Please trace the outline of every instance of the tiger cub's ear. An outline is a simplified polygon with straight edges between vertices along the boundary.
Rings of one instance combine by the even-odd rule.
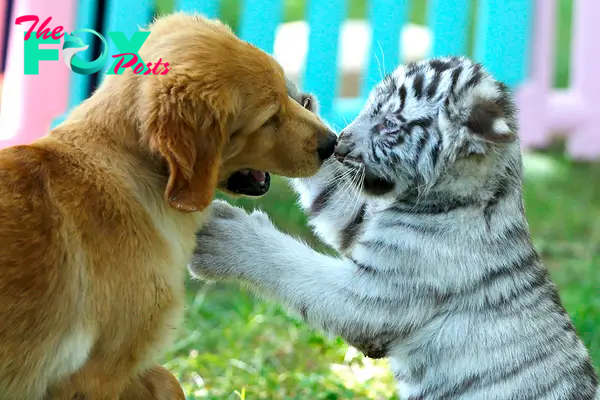
[[[504,110],[501,104],[493,100],[476,100],[472,105],[468,118],[465,124],[470,133],[490,143],[502,144],[505,143],[513,143],[516,139],[516,134],[510,126],[511,124],[507,119],[506,110]]]
[[[298,102],[306,109],[314,113],[314,114],[318,114],[319,112],[319,104],[317,98],[313,95],[309,93],[301,93]]]
[[[301,92],[295,84],[287,78],[285,78],[288,94],[291,98],[301,105],[306,109],[318,115],[319,109],[319,104],[317,99],[312,93]]]

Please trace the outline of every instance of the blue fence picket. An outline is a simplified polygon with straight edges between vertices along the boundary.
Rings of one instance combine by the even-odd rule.
[[[432,57],[456,55],[465,55],[467,51],[467,47],[468,19],[472,0],[429,0],[428,9],[428,23],[433,35],[433,44],[431,54]]]
[[[529,64],[530,45],[532,30],[533,1],[527,0],[479,0],[476,28],[474,58],[478,61],[483,63],[491,73],[511,86],[517,85],[525,79]]]
[[[307,62],[303,82],[304,89],[315,94],[320,100],[322,114],[326,120],[330,118],[334,99],[337,93],[338,86],[338,45],[340,33],[340,28],[346,12],[346,0],[309,0],[307,21],[311,28],[309,33]]]
[[[105,66],[100,72],[100,80],[104,78],[105,74],[112,65],[114,61],[111,55],[120,54],[113,41],[109,39],[108,32],[115,31],[122,31],[129,40],[139,28],[147,25],[151,20],[153,12],[154,0],[108,0],[104,11],[106,16],[106,22],[103,34],[107,41],[109,47],[108,50],[109,58]]]
[[[78,1],[75,25],[75,30],[84,29],[92,29],[96,26],[96,22],[98,18],[98,0],[80,0]],[[91,94],[89,93],[91,77],[90,75],[81,75],[72,71],[71,76],[69,103],[69,107],[73,107],[77,105],[87,98]],[[85,52],[88,57],[93,54],[98,43],[98,39],[92,35],[88,34],[85,42],[89,44],[89,48]]]
[[[91,77],[90,75],[82,75],[71,71],[69,91],[69,103],[67,111],[53,120],[51,124],[51,129],[63,122],[71,108],[79,104],[89,96]],[[98,16],[98,0],[79,0],[78,2],[73,32],[80,29],[91,29],[95,27]],[[92,54],[94,54],[95,48],[98,44],[98,39],[90,34],[85,34],[84,41],[90,46],[86,51],[78,55],[83,58],[90,59]]]
[[[220,3],[219,0],[177,0],[175,9],[178,11],[191,12],[198,12],[210,18],[214,18],[218,17],[219,13],[219,7]]]
[[[241,24],[239,30],[239,36],[243,39],[253,44],[268,53],[272,53],[273,51],[276,29],[282,17],[283,8],[282,0],[271,0],[265,1],[249,0],[245,0],[242,5]]]
[[[404,24],[407,21],[408,13],[409,0],[370,0],[370,7],[369,18],[372,31],[372,37],[369,55],[368,65],[362,88],[362,95],[366,97],[374,85],[382,79],[384,75],[391,72],[399,65],[401,50],[399,45],[401,31]]]

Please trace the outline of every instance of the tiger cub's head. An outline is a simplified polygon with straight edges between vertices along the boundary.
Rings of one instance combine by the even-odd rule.
[[[419,197],[435,191],[453,191],[455,195],[468,196],[481,191],[486,182],[497,181],[506,168],[518,169],[516,175],[520,174],[520,153],[514,103],[507,86],[493,78],[481,65],[462,57],[446,57],[426,60],[400,67],[375,86],[359,116],[341,131],[334,156],[345,168],[352,169],[361,177],[360,183],[363,193],[369,196]]]

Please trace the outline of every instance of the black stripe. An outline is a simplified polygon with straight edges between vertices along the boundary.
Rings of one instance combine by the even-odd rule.
[[[456,384],[449,389],[439,394],[440,386],[433,387],[428,390],[423,391],[422,395],[426,398],[430,397],[431,399],[442,400],[451,400],[455,399],[460,393],[464,393],[476,384],[481,378],[479,375],[473,375]]]
[[[479,64],[474,64],[471,72],[472,76],[471,77],[465,84],[461,89],[461,93],[479,84],[483,78],[483,69],[481,65]]]
[[[496,315],[514,315],[519,313],[526,309],[534,309],[547,302],[548,298],[551,294],[553,290],[550,285],[550,281],[542,278],[541,270],[535,270],[535,276],[532,280],[524,282],[522,285],[516,288],[506,296],[504,294],[493,301],[488,297],[485,298],[485,305],[477,311],[485,313],[489,313],[492,309]],[[523,301],[525,293],[529,294],[528,301]]]
[[[404,282],[404,278],[413,275],[409,272],[407,275],[406,271],[392,268],[387,268],[381,269],[365,263],[357,261],[355,259],[349,258],[356,267],[356,274],[369,275],[374,279],[380,278],[384,280],[388,283],[392,284],[396,287],[400,287],[402,285],[395,283],[401,280]],[[441,293],[436,289],[432,287],[428,287],[416,294],[424,293],[431,298],[437,298],[441,297]],[[395,309],[400,304],[398,303],[394,305]],[[399,302],[398,297],[393,301]],[[364,242],[359,242],[360,245],[364,245]],[[404,293],[404,290],[399,293]],[[423,298],[424,296],[419,297]]]
[[[534,273],[534,282],[538,280],[545,282],[549,279],[547,270],[541,266],[541,261],[536,251],[532,247],[528,252],[522,255],[516,260],[510,264],[506,264],[487,272],[479,279],[477,283],[470,285],[473,292],[492,285],[496,281],[500,279],[505,278],[518,272],[522,272],[526,270],[532,270]]]
[[[514,247],[521,246],[531,247],[530,235],[529,232],[528,227],[521,222],[516,222],[503,231],[500,235],[491,235],[487,237],[484,237],[484,240],[489,243],[498,243],[502,242],[504,247],[509,249]]]
[[[438,232],[439,226],[437,227],[414,224],[396,219],[393,221],[383,222],[379,222],[378,227],[383,228],[402,228],[413,231],[426,234],[434,234]]]
[[[580,376],[585,376],[590,378],[592,386],[595,387],[592,394],[596,394],[598,383],[598,378],[594,369],[591,358],[590,359],[589,355],[575,368],[578,370],[577,375]]]
[[[404,110],[405,106],[406,99],[407,95],[407,90],[405,85],[402,85],[399,91],[400,101],[401,101],[400,108],[398,111],[398,112],[402,112]]]
[[[385,140],[387,141],[382,142],[383,146],[380,149],[383,156],[383,163],[388,167],[393,168],[394,164],[392,160],[393,148],[395,144],[396,143],[389,140]]]
[[[421,70],[417,62],[412,62],[408,64],[407,64],[405,68],[405,76],[408,77],[415,74]]]
[[[437,74],[440,74],[445,71],[451,68],[453,66],[452,65],[451,61],[436,59],[431,59],[428,64]]]
[[[381,161],[379,156],[376,154],[375,141],[376,140],[371,140],[369,141],[371,153],[373,158],[375,162],[379,163]]]
[[[416,164],[418,165],[422,155],[423,151],[423,149],[425,146],[429,137],[427,129],[423,129],[422,135],[417,143],[416,150],[415,148],[416,156]],[[416,169],[419,171],[422,169],[418,168]]]
[[[383,80],[384,83],[386,87],[386,90],[390,93],[390,97],[397,91],[396,82],[393,78],[391,74],[387,74]]]
[[[507,176],[503,176],[497,183],[494,192],[487,205],[486,208],[491,208],[495,206],[503,199],[509,194],[514,187],[511,183],[511,179]]]
[[[425,203],[400,201],[388,210],[405,214],[441,214],[446,213],[460,209],[470,207],[478,204],[475,199],[447,199],[447,200],[434,203]]]
[[[303,305],[299,307],[299,313],[302,319],[306,321],[307,319],[308,309],[308,305],[304,304]]]
[[[515,187],[509,176],[503,175],[502,179],[497,182],[496,187],[492,196],[485,207],[483,212],[487,227],[491,230],[491,219],[492,215],[500,201],[504,199],[508,194],[514,191]]]
[[[397,164],[402,162],[402,161],[399,155],[395,153],[392,152],[390,155],[390,165],[394,164],[395,163]]]
[[[410,368],[410,375],[413,380],[419,382],[423,380],[427,371],[427,368],[425,364],[419,364],[421,365],[414,366]]]
[[[396,135],[394,145],[400,145],[404,143],[406,138],[403,131],[399,131]]]
[[[450,91],[451,93],[455,93],[456,87],[458,83],[458,81],[463,70],[463,66],[459,66],[453,70],[452,73],[452,78]]]
[[[380,101],[376,103],[371,113],[370,117],[372,118],[378,115],[380,112],[383,104],[382,101]]]
[[[433,78],[427,90],[427,97],[428,99],[432,99],[435,95],[438,89],[440,81],[442,76],[441,73],[436,73]]]
[[[317,216],[327,205],[327,204],[335,192],[336,188],[337,188],[337,184],[333,183],[329,183],[331,184],[326,185],[312,203],[310,207],[310,215],[313,217]]]
[[[359,244],[364,247],[375,252],[383,250],[397,250],[398,246],[392,243],[388,243],[381,240],[375,239],[372,239],[368,240],[360,241]]]
[[[340,250],[344,251],[354,244],[353,243],[360,230],[362,223],[363,223],[366,210],[366,204],[363,204],[353,219],[341,232],[340,245]]]
[[[373,274],[377,273],[377,269],[374,267],[357,261],[353,259],[349,259],[356,265],[358,273],[359,272]]]
[[[419,118],[411,121],[407,124],[405,125],[404,130],[409,134],[411,134],[413,129],[417,127],[421,127],[424,130],[432,125],[433,121],[432,118],[426,117],[424,118]]]
[[[410,381],[410,377],[407,373],[399,371],[394,371],[393,376],[396,381],[402,381],[406,382]]]
[[[414,79],[413,86],[414,94],[417,99],[421,99],[423,93],[422,93],[424,81],[424,75],[420,73],[419,72]]]
[[[441,151],[441,147],[439,142],[437,142],[431,147],[430,156],[432,161],[432,165],[434,169],[436,168],[439,158]]]
[[[438,166],[437,165],[441,151],[441,134],[438,128],[436,127],[430,132],[433,134],[434,138],[434,143],[431,147],[430,152],[430,156],[432,161],[432,165],[434,169]]]

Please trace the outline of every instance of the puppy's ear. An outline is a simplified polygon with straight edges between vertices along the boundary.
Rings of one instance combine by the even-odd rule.
[[[166,201],[173,207],[185,212],[200,211],[209,206],[213,199],[217,187],[221,162],[221,154],[227,140],[224,112],[203,100],[192,100],[171,91],[171,95],[176,95],[177,99],[159,96],[151,100],[153,104],[149,109],[144,122],[145,129],[143,133],[151,149],[166,159],[169,169],[169,176],[164,196]]]

